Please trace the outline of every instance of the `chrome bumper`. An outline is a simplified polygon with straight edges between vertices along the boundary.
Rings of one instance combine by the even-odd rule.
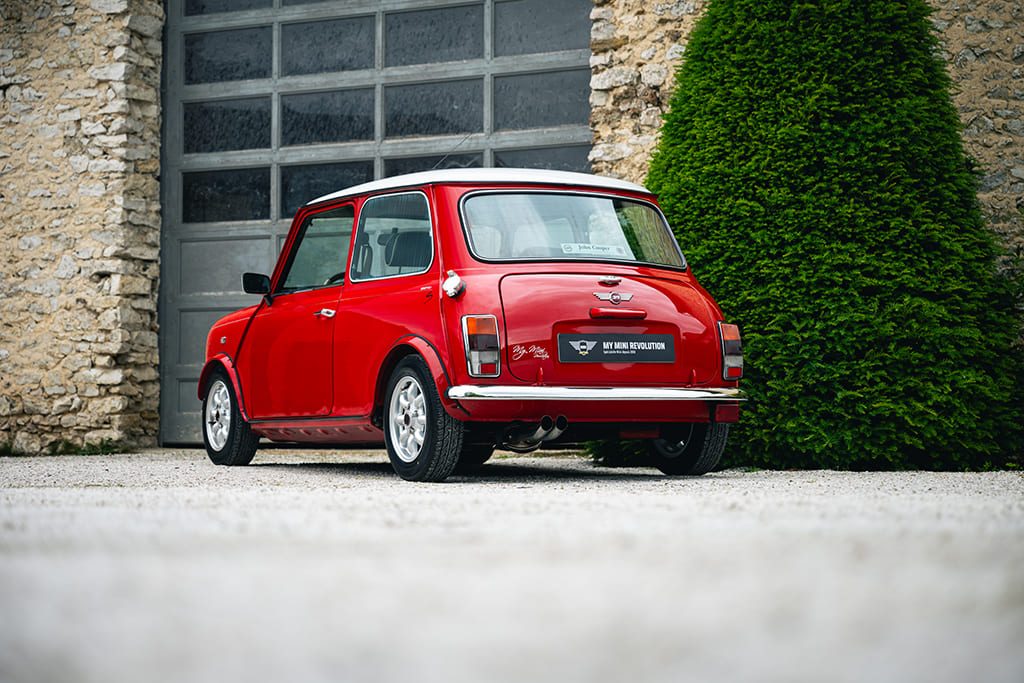
[[[635,387],[569,387],[547,386],[509,386],[493,385],[489,386],[459,385],[448,388],[447,397],[456,400],[493,400],[516,401],[545,400],[624,401],[742,401],[746,400],[744,392],[737,388],[685,388]]]

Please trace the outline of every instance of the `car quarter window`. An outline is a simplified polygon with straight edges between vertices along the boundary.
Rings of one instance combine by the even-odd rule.
[[[344,279],[345,268],[354,221],[354,209],[351,204],[308,216],[302,226],[279,292],[286,292],[341,284]]]
[[[370,198],[362,205],[351,266],[351,277],[352,281],[373,279],[418,273],[427,270],[432,261],[433,248],[430,218],[426,197],[421,192],[409,192]]]

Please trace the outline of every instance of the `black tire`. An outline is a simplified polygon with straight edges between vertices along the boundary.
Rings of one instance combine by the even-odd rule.
[[[211,461],[218,465],[235,466],[249,465],[258,449],[259,436],[252,431],[240,412],[236,395],[232,383],[224,370],[218,368],[211,375],[205,387],[202,411],[202,434],[207,453]],[[226,430],[215,430],[211,419],[217,418],[217,425],[223,426],[223,414],[228,417]],[[211,402],[220,402],[220,407],[215,404],[211,406]],[[208,407],[212,408],[208,414]],[[227,404],[224,411],[225,400]]]
[[[384,405],[384,429],[386,445],[391,463],[396,473],[405,480],[439,482],[451,475],[455,469],[462,449],[464,429],[462,422],[448,415],[443,406],[425,361],[419,355],[410,355],[403,359],[395,368],[388,382]],[[413,396],[413,403],[405,409],[401,407],[403,397]],[[416,430],[417,422],[422,429]]]
[[[494,445],[474,444],[464,444],[457,463],[455,471],[459,473],[469,473],[477,470],[492,457],[495,449]]]
[[[670,443],[663,439],[654,439],[649,442],[649,452],[652,464],[666,475],[702,475],[713,470],[718,464],[725,449],[729,428],[729,424],[713,423],[711,424],[693,424],[685,439],[675,443]]]

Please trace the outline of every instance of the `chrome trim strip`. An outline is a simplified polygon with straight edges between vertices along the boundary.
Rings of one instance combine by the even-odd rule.
[[[716,387],[702,388],[635,387],[562,387],[558,386],[458,385],[447,389],[447,397],[456,400],[505,400],[510,401],[535,400],[639,401],[665,400],[670,401],[746,401],[745,393],[741,389]]]

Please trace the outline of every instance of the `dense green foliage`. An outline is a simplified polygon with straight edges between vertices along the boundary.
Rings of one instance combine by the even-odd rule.
[[[1019,335],[1012,283],[997,272],[995,240],[982,221],[976,198],[976,178],[961,145],[959,120],[949,97],[950,83],[930,29],[924,0],[713,0],[692,35],[647,183],[657,194],[700,281],[714,295],[728,319],[741,325],[747,368],[743,385],[752,398],[727,450],[731,463],[776,467],[889,468],[973,468],[1002,465],[1019,456],[1022,424]]]

